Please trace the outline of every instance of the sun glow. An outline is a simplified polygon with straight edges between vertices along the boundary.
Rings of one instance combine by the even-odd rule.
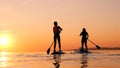
[[[9,37],[8,39],[7,35],[2,35],[0,38],[0,45],[5,46],[9,43]]]

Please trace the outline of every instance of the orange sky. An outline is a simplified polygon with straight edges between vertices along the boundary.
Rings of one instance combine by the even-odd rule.
[[[79,34],[84,26],[87,30],[90,36],[89,39],[90,39],[102,47],[120,47],[120,41],[119,43],[120,37],[120,0],[0,0],[0,34],[4,34],[8,35],[10,39],[10,43],[6,46],[0,46],[0,51],[32,51],[47,50],[48,46],[49,47],[53,40],[53,34],[52,30],[53,24],[54,21],[58,21],[58,23],[63,29],[62,34],[61,32],[62,49],[66,50],[67,49],[75,49],[80,47],[80,39]],[[88,43],[89,47],[95,47],[90,43]]]

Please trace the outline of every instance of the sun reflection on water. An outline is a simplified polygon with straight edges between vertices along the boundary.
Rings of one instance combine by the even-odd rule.
[[[7,55],[7,52],[0,52],[0,67],[6,67],[7,65],[7,61],[8,59],[6,55]]]

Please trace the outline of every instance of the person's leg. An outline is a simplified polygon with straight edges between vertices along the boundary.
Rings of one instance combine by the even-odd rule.
[[[56,36],[54,36],[54,52],[56,52]]]
[[[82,39],[81,41],[81,50],[84,50],[83,44],[84,46],[84,41]]]
[[[87,43],[87,39],[85,42],[86,51],[88,51]]]
[[[59,35],[58,37],[58,41],[59,47],[59,51],[61,51],[61,40]]]

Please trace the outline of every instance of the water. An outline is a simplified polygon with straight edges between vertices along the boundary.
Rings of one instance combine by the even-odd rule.
[[[66,54],[60,55],[47,55],[45,51],[41,52],[0,52],[0,68],[120,68],[120,50],[92,50],[91,52],[93,53],[84,54],[74,53],[71,51],[66,51],[65,50]]]

